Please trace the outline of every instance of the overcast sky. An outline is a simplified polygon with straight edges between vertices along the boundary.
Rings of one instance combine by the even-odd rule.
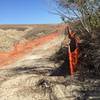
[[[49,7],[46,1],[47,0],[0,0],[0,24],[43,24],[54,23],[58,23],[62,21],[60,19],[59,16],[54,15],[49,12]]]

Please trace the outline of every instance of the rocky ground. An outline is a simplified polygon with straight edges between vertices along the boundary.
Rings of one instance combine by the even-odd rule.
[[[1,64],[0,73],[0,100],[97,100],[99,98],[94,99],[90,99],[92,98],[91,96],[93,92],[92,91],[90,96],[90,94],[86,95],[87,94],[87,90],[84,90],[84,86],[86,87],[90,86],[89,82],[88,83],[86,79],[83,83],[75,79],[73,80],[71,80],[69,74],[66,78],[62,76],[58,76],[54,75],[55,76],[50,76],[50,74],[51,72],[56,70],[61,65],[59,62],[55,64],[55,62],[49,60],[52,55],[54,55],[59,49],[64,38],[65,37],[61,34],[56,34],[58,35],[49,35],[48,39],[47,37],[38,40],[42,40],[40,42],[45,41],[41,44],[36,46],[32,45],[31,44],[32,48],[27,52],[20,52],[23,54],[20,56],[16,56],[15,54],[15,58],[12,58],[8,61],[11,63]],[[20,34],[20,37],[22,37],[26,35],[27,34],[24,33]],[[90,79],[90,83],[93,80],[94,83],[94,80],[92,79]],[[99,80],[97,81],[97,85],[99,84]],[[16,54],[20,55],[19,52]],[[91,86],[92,87],[93,87],[93,83]]]

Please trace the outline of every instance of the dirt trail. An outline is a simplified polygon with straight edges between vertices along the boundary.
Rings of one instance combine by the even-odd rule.
[[[44,36],[42,36],[39,38],[32,41],[30,41],[26,43],[22,43],[16,44],[13,51],[7,52],[0,52],[0,66],[4,66],[10,64],[16,60],[17,59],[21,57],[31,51],[32,49],[44,44],[45,43],[46,43],[54,39],[59,35],[61,34],[59,33],[55,32],[48,35]]]

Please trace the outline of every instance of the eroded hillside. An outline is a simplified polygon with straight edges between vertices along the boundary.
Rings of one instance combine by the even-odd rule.
[[[32,30],[35,30],[31,27],[29,25],[27,29],[26,27],[22,32],[22,30],[10,29],[11,28],[5,30],[4,28],[1,28],[1,37],[4,37],[4,39],[1,39],[0,41],[2,41],[5,39],[4,44],[1,45],[2,48],[0,52],[0,67],[1,65],[0,72],[0,99],[3,100],[63,100],[73,100],[74,98],[73,94],[71,94],[71,91],[75,89],[76,89],[80,90],[80,86],[76,86],[71,84],[66,88],[65,83],[64,85],[65,80],[63,76],[50,76],[50,73],[56,68],[60,66],[59,63],[57,64],[56,65],[54,61],[49,61],[50,57],[58,51],[64,38],[64,37],[61,30],[57,30],[58,28],[60,29],[61,28],[62,30],[62,27],[56,26],[56,29],[53,25],[53,30],[51,30],[51,25],[50,27],[50,31],[46,26],[46,31],[40,31],[39,33],[40,28],[36,33]],[[6,45],[9,48],[4,49]],[[43,30],[45,29],[44,27]],[[72,89],[70,88],[73,87]]]

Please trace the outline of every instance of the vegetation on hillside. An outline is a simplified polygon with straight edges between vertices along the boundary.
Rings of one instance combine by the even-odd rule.
[[[83,76],[84,76],[83,73],[85,73],[85,74],[89,72],[89,73],[92,72],[91,74],[93,75],[95,73],[96,75],[100,74],[100,42],[100,10],[100,4],[99,0],[57,0],[55,1],[56,5],[54,13],[60,15],[63,21],[71,26],[71,27],[79,36],[81,40],[79,46],[79,53],[80,51],[79,57],[79,61],[77,67],[79,69]]]

